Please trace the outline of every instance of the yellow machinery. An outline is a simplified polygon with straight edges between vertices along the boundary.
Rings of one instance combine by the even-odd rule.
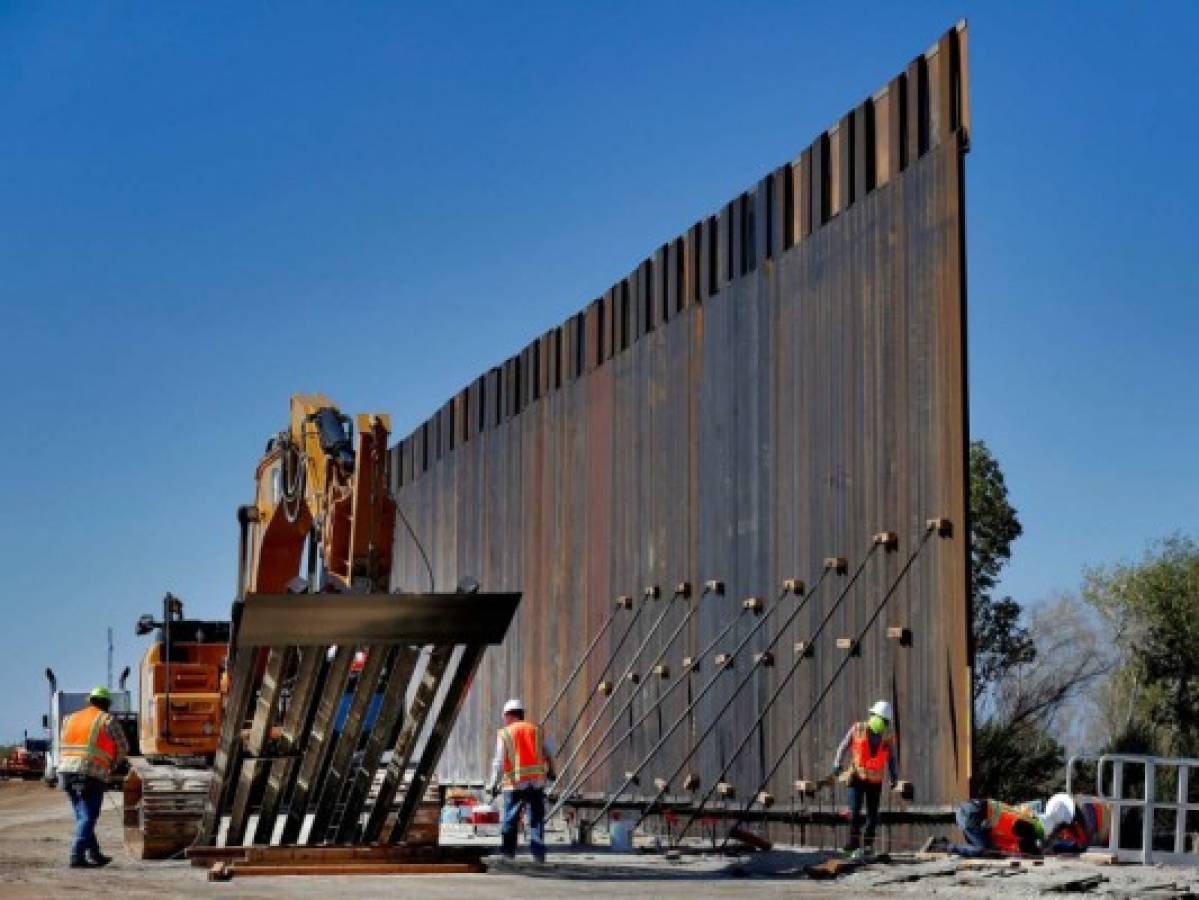
[[[195,837],[210,779],[209,770],[221,736],[227,660],[236,635],[241,600],[247,593],[274,594],[314,592],[386,591],[390,574],[395,505],[388,492],[387,447],[391,420],[385,415],[365,414],[352,421],[323,395],[293,395],[288,428],[272,436],[256,468],[254,503],[238,510],[240,529],[238,600],[234,603],[233,622],[185,619],[182,602],[168,593],[164,601],[161,622],[145,615],[138,621],[138,634],[159,633],[141,661],[139,735],[142,756],[134,760],[126,784],[125,824],[128,844],[146,858],[169,855]]]

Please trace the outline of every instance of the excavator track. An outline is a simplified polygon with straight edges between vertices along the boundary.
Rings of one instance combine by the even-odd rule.
[[[136,757],[130,760],[130,769],[124,784],[124,842],[129,851],[138,859],[155,860],[181,857],[185,849],[194,842],[199,832],[213,776],[212,770],[154,763],[144,758]]]

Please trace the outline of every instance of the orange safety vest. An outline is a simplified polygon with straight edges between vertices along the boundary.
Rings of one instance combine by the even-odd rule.
[[[62,760],[79,759],[90,765],[107,772],[115,762],[119,750],[107,727],[111,720],[109,714],[94,706],[89,706],[68,716],[63,722],[60,743],[60,756]]]
[[[866,723],[859,722],[854,724],[853,737],[851,743],[851,763],[854,774],[861,780],[874,784],[882,784],[892,749],[892,740],[890,736],[883,736],[879,738],[877,747],[872,753],[869,738],[870,733]]]
[[[1034,834],[1039,834],[1041,830],[1039,821],[1035,815],[1022,809],[992,800],[988,802],[988,816],[982,827],[988,830],[993,849],[1006,853],[1023,853],[1022,838],[1016,834],[1015,828],[1018,823],[1023,822],[1029,823],[1032,827]]]
[[[518,721],[500,729],[498,733],[504,747],[503,770],[503,783],[505,788],[511,789],[520,781],[539,778],[544,779],[548,774],[547,762],[543,750],[542,728],[527,721]]]

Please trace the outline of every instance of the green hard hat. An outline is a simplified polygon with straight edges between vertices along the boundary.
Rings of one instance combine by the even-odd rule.
[[[101,700],[111,702],[112,699],[110,690],[105,686],[100,686],[94,687],[89,696],[89,700]]]

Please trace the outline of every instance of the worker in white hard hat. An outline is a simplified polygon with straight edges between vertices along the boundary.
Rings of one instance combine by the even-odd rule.
[[[845,851],[855,854],[872,853],[878,823],[880,801],[885,772],[893,785],[898,781],[893,739],[890,733],[893,716],[891,703],[880,699],[870,708],[868,718],[851,726],[837,749],[831,774],[847,783],[851,818],[850,837]],[[864,832],[862,826],[862,809],[864,803],[866,811]],[[849,754],[849,767],[845,766],[846,754]]]
[[[508,860],[515,857],[520,817],[527,806],[531,854],[537,862],[544,862],[546,852],[544,839],[545,789],[547,779],[553,775],[553,747],[540,726],[526,721],[524,705],[520,699],[512,698],[505,703],[502,711],[504,726],[498,730],[492,768],[492,798],[503,788],[504,806],[501,829],[502,853]]]

